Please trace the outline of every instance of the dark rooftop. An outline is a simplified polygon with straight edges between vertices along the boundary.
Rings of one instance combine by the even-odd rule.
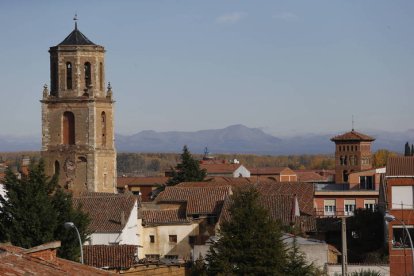
[[[331,137],[331,141],[335,141],[333,142],[340,141],[371,141],[371,142],[375,140],[375,138],[369,136],[358,132],[352,129],[352,131],[345,133],[341,135],[336,136],[332,138]]]
[[[78,30],[77,25],[75,22],[75,28],[59,45],[59,46],[64,45],[96,45],[91,41],[83,34]]]

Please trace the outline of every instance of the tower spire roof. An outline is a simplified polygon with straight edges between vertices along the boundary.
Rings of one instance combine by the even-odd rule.
[[[78,30],[77,22],[78,20],[77,15],[76,13],[73,19],[75,22],[75,27],[73,31],[59,44],[57,45],[97,45],[94,43],[90,40],[82,33]]]

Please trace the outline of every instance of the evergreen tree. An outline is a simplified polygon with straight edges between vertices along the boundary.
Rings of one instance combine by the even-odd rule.
[[[304,253],[300,251],[297,243],[297,239],[295,235],[292,246],[288,251],[287,256],[287,263],[285,267],[285,271],[286,275],[295,276],[309,276],[320,275],[323,273],[317,269],[312,263],[308,263],[304,254]]]
[[[4,184],[6,191],[6,196],[0,196],[0,241],[5,242],[10,242],[14,245],[26,248],[28,248],[52,241],[57,240],[62,240],[62,245],[60,252],[60,256],[76,260],[76,257],[80,255],[80,250],[77,238],[76,233],[71,233],[63,227],[63,223],[69,221],[73,221],[80,231],[81,237],[85,238],[87,234],[85,230],[89,222],[88,217],[78,209],[73,209],[72,204],[71,195],[67,193],[57,186],[57,182],[58,176],[56,175],[50,179],[45,175],[43,161],[37,164],[33,164],[30,168],[28,176],[19,179],[13,174],[11,170],[7,171]]]
[[[167,185],[172,186],[182,182],[194,181],[195,182],[204,180],[206,176],[206,171],[200,168],[199,162],[193,158],[191,154],[186,145],[183,147],[183,151],[180,157],[181,163],[177,164],[176,168],[172,170],[172,177],[168,180]]]
[[[284,267],[286,263],[285,249],[281,239],[281,233],[279,224],[272,220],[267,211],[260,204],[258,200],[259,195],[255,187],[251,187],[243,190],[237,190],[232,197],[232,203],[229,209],[230,219],[222,223],[219,233],[219,239],[211,245],[210,249],[206,259],[208,263],[208,273],[212,275],[285,275],[284,271]]]
[[[412,144],[411,147],[411,154],[409,155],[414,156],[414,144]]]
[[[406,142],[405,147],[404,156],[409,156],[411,155],[411,151],[410,146],[408,142]]]

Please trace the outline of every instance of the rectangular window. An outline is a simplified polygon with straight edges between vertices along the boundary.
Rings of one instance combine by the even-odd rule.
[[[324,215],[327,216],[334,216],[336,213],[336,201],[334,200],[324,200]]]
[[[150,243],[155,243],[155,236],[154,235],[150,235],[149,237],[150,239]]]
[[[178,255],[164,255],[165,260],[166,259],[173,260],[177,260],[178,259]]]
[[[353,215],[356,208],[355,200],[345,200],[344,203],[344,215],[347,216],[351,216]]]
[[[196,240],[196,236],[189,236],[189,243],[190,245],[194,245]]]
[[[160,255],[158,254],[146,254],[145,257],[150,261],[158,261],[160,259]]]
[[[169,235],[169,242],[172,243],[177,243],[177,235]]]
[[[374,186],[373,176],[360,176],[360,188],[362,189],[371,190],[375,190],[375,184]]]
[[[393,234],[392,243],[392,247],[395,248],[410,248],[410,242],[406,231],[402,226],[398,225],[392,227]],[[414,238],[414,229],[412,225],[408,225],[406,226],[410,234],[411,238]]]
[[[374,199],[372,200],[364,200],[364,208],[368,210],[375,211],[376,207],[376,200]]]
[[[391,192],[392,194],[391,198],[392,202],[392,209],[413,209],[413,186],[392,186]]]

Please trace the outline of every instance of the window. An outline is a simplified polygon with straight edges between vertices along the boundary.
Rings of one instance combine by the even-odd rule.
[[[336,212],[336,201],[334,200],[324,200],[324,215],[327,216],[334,216]]]
[[[75,121],[74,114],[71,112],[64,112],[63,117],[63,144],[70,145],[74,145],[75,143]]]
[[[178,255],[164,255],[164,258],[170,260],[177,260],[178,259]]]
[[[364,200],[364,208],[368,210],[375,211],[376,205],[376,200],[374,199],[370,200]]]
[[[88,62],[87,61],[84,65],[85,77],[85,86],[88,87],[91,85],[91,64]]]
[[[344,157],[342,156],[340,156],[340,165],[344,165]]]
[[[392,227],[393,235],[392,241],[392,245],[393,249],[400,248],[410,248],[410,242],[406,231],[401,225],[397,225]],[[406,226],[412,238],[414,237],[414,229],[412,225],[408,225]]]
[[[345,200],[344,203],[344,215],[347,216],[351,216],[353,215],[356,208],[355,200]]]
[[[101,115],[101,129],[102,135],[101,139],[102,137],[101,143],[102,141],[102,146],[106,146],[106,116],[105,112],[102,112]]]
[[[360,180],[359,178],[360,184],[360,188],[363,189],[371,190],[375,190],[375,186],[373,182],[373,176],[360,176]]]
[[[153,235],[149,235],[150,241],[150,243],[155,243],[155,236]]]
[[[57,175],[60,173],[60,165],[58,161],[56,160],[54,163],[54,174]]]
[[[160,255],[158,254],[146,254],[145,257],[150,261],[158,261],[160,259]]]
[[[177,235],[169,235],[169,242],[172,243],[177,243]]]
[[[102,92],[104,84],[103,83],[103,64],[101,61],[99,69],[99,77],[100,89]]]
[[[196,236],[189,236],[189,243],[190,245],[194,245],[196,241]]]
[[[66,89],[72,89],[72,64],[69,62],[67,62],[66,65]]]
[[[413,186],[392,186],[391,190],[392,196],[391,195],[392,205],[392,209],[413,209]]]

